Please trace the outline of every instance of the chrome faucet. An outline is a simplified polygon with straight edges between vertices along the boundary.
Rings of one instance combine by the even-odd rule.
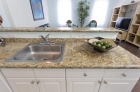
[[[45,44],[50,45],[54,45],[56,43],[50,42],[49,41],[49,36],[50,34],[46,35],[45,37],[42,35],[38,36],[41,37],[45,42]]]

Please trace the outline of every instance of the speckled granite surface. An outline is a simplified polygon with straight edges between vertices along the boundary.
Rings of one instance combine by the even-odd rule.
[[[70,29],[72,28],[49,28],[45,29],[41,28],[40,29],[34,28],[2,28],[1,30],[0,28],[0,32],[120,32],[120,30],[113,28],[76,28]]]
[[[92,47],[82,40],[72,39],[51,39],[51,41],[56,42],[65,42],[66,44],[65,54],[63,63],[59,64],[55,64],[51,63],[52,64],[44,63],[18,63],[12,64],[8,63],[4,63],[5,58],[6,59],[27,45],[31,42],[38,42],[42,41],[40,39],[38,40],[33,39],[31,40],[27,39],[23,41],[21,40],[16,40],[16,42],[7,42],[6,46],[4,47],[0,47],[0,68],[91,68],[89,69],[96,68],[100,68],[113,69],[120,68],[118,69],[129,68],[133,68],[140,69],[140,58],[137,57],[132,54],[121,47],[119,46],[113,49],[106,53],[100,53],[96,51],[94,51]],[[14,39],[13,41],[15,41]]]

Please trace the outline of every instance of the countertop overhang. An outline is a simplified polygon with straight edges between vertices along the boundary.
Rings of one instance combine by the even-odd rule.
[[[2,28],[1,27],[0,32],[120,32],[121,30],[113,28],[71,28],[64,27],[60,28]]]

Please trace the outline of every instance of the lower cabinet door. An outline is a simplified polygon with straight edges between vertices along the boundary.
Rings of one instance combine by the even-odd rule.
[[[7,78],[7,80],[9,83],[14,92],[39,92],[38,86],[37,86],[35,78]]]
[[[66,92],[66,89],[65,78],[37,78],[37,82],[40,92]]]
[[[136,83],[137,83],[138,79],[139,78],[124,78],[126,79],[118,78],[104,78],[101,85],[100,90],[99,92],[131,92]]]
[[[67,78],[67,92],[98,92],[99,88],[100,88],[100,84],[101,78]]]

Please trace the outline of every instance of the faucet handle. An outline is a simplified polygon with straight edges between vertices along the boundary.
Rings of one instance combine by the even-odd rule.
[[[39,35],[39,37],[42,37],[44,35]]]
[[[49,35],[48,33],[45,37],[45,38],[49,38],[50,33]]]

